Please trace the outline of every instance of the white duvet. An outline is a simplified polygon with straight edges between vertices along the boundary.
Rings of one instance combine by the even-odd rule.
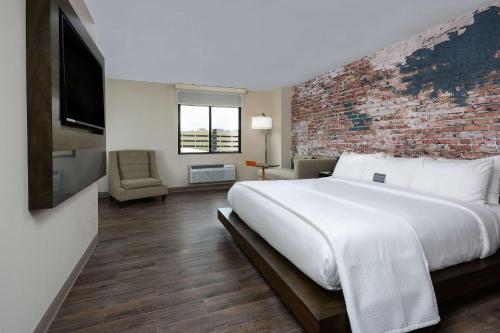
[[[236,183],[229,192],[228,199],[233,210],[255,231],[310,278],[323,287],[330,290],[343,289],[353,332],[406,332],[439,322],[439,317],[429,271],[488,256],[497,251],[500,237],[500,223],[498,215],[486,206],[434,197],[385,185],[331,177],[311,180],[251,182]]]

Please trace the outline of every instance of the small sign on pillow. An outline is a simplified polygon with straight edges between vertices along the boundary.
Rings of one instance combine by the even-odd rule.
[[[375,173],[374,172],[373,181],[376,182],[381,183],[385,183],[385,182],[386,175],[385,174]]]

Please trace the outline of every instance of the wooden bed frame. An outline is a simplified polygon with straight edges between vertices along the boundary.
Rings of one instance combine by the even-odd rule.
[[[229,208],[222,208],[217,211],[219,219],[245,254],[282,300],[307,332],[328,333],[334,332],[339,333],[350,332],[349,322],[342,291],[327,291],[308,278],[290,262],[274,249],[267,242],[251,229]],[[434,288],[438,302],[441,303],[495,284],[500,282],[500,252],[490,257],[454,266],[431,273]]]

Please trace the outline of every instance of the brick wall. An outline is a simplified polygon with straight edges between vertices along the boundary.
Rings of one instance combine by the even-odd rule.
[[[295,87],[292,102],[292,153],[320,156],[337,156],[345,150],[360,152],[382,151],[403,156],[415,156],[428,155],[461,158],[476,158],[500,153],[500,15],[500,6],[494,5],[456,19],[347,65],[334,71],[319,76]]]

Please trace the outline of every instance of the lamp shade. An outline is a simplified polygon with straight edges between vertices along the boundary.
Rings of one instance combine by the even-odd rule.
[[[267,130],[272,129],[272,118],[270,117],[262,116],[258,116],[256,117],[252,117],[252,129],[256,129]]]

